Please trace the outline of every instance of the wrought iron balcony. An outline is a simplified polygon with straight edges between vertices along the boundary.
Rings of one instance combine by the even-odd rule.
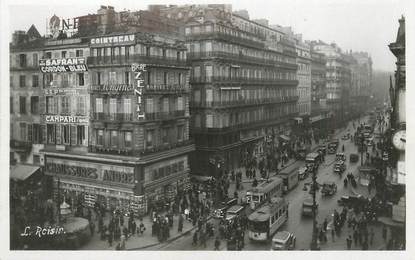
[[[253,63],[257,64],[268,65],[293,69],[297,69],[297,64],[280,61],[274,59],[266,58],[254,57],[241,54],[232,53],[220,51],[211,51],[207,52],[196,52],[188,53],[187,56],[188,60],[192,60],[205,59],[214,58],[231,59],[240,62],[247,63]]]
[[[133,63],[141,63],[148,64],[165,66],[166,65],[171,66],[175,66],[186,67],[186,60],[179,59],[170,57],[166,57],[154,55],[149,55],[133,54],[131,55],[101,56],[88,57],[88,64],[90,67],[97,66],[128,65],[129,67]]]
[[[203,76],[198,77],[193,77],[189,80],[191,84],[204,83],[215,83],[230,84],[234,83],[243,84],[260,84],[281,85],[286,85],[297,86],[298,84],[298,80],[278,79],[255,78],[239,77],[232,77],[212,76],[208,76],[210,77],[205,76]]]
[[[260,99],[244,100],[225,101],[195,102],[191,102],[190,105],[192,107],[220,108],[241,107],[246,106],[267,105],[265,104],[283,103],[296,102],[299,98],[299,96],[289,96],[285,97],[265,98]]]

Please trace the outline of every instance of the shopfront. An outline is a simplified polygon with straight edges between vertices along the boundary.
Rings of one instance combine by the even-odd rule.
[[[134,188],[139,181],[137,181],[135,168],[133,164],[128,165],[100,163],[87,158],[77,160],[58,157],[47,156],[45,166],[45,171],[47,175],[53,176],[55,196],[60,196],[70,203],[73,210],[81,204],[87,207],[94,207],[96,203],[108,210],[119,208],[123,210],[133,209],[138,212],[145,213],[146,209],[146,204],[142,196],[136,196],[134,193]]]
[[[158,162],[148,164],[144,166],[144,194],[149,204],[156,205],[164,205],[171,202],[175,199],[176,195],[190,188],[188,159],[187,155],[183,155]]]

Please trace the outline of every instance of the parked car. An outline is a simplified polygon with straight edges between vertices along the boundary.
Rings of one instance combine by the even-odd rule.
[[[365,202],[365,198],[361,195],[359,194],[357,195],[352,195],[346,196],[348,195],[343,196],[337,201],[340,207],[341,206],[353,206],[358,205]]]
[[[276,233],[272,239],[272,243],[271,250],[291,250],[295,249],[296,241],[296,237],[291,233],[287,231],[280,231]]]
[[[343,135],[342,140],[348,140],[349,138],[349,136],[347,135]]]
[[[385,152],[387,151],[383,152],[382,157],[383,161],[388,161],[389,160],[389,156],[387,152]]]
[[[333,182],[326,182],[324,183],[323,184],[322,189],[321,191],[322,195],[334,195],[337,191],[337,185]]]
[[[213,215],[214,218],[225,218],[227,209],[235,205],[237,205],[238,200],[236,198],[228,200],[225,204],[225,202],[222,202],[218,208],[214,210]]]
[[[350,154],[349,159],[351,163],[354,163],[358,162],[359,158],[359,155],[357,154]]]
[[[336,156],[336,161],[346,161],[346,157],[344,153],[337,153]]]

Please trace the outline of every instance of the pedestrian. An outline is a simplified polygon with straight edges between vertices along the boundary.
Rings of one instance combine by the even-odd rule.
[[[355,246],[356,247],[357,247],[358,241],[358,230],[356,230],[358,229],[354,230],[353,234],[353,238]]]
[[[373,226],[370,231],[370,244],[372,247],[373,244],[374,236],[375,234],[374,233]]]
[[[352,241],[353,243],[352,237],[353,236],[349,235],[346,240],[347,246],[347,250],[351,250],[352,246]]]
[[[327,218],[325,218],[323,224],[323,229],[325,233],[327,231],[327,227],[328,223]]]
[[[335,242],[335,231],[333,227],[331,230],[332,243],[333,242]]]
[[[198,240],[198,236],[197,231],[195,231],[193,236],[193,240],[192,245],[197,245]]]
[[[178,227],[178,231],[179,233],[182,232],[183,226],[183,215],[181,214],[179,214]]]
[[[219,250],[220,246],[220,241],[219,237],[216,237],[214,245],[214,249],[215,251],[219,251],[220,249]]]
[[[385,242],[387,239],[387,230],[385,224],[382,229],[382,237],[384,240]]]
[[[109,247],[112,247],[113,237],[113,236],[112,232],[107,231],[108,233],[108,237],[107,235],[108,239]]]

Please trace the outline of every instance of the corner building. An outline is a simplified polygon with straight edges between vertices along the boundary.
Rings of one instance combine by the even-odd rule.
[[[104,183],[116,182],[117,191],[114,197],[102,197],[98,189],[99,200],[113,207],[120,203],[126,208],[133,197],[133,207],[139,207],[141,211],[158,203],[163,203],[173,200],[177,193],[187,189],[189,169],[188,155],[194,148],[189,139],[189,70],[186,66],[186,47],[180,39],[169,38],[161,35],[142,33],[108,36],[91,39],[91,56],[88,60],[91,72],[91,85],[89,89],[91,100],[91,124],[89,153],[99,154],[99,156],[113,162],[113,167],[103,174]],[[112,37],[128,39],[125,41],[114,41],[106,38]],[[133,64],[141,69],[139,71],[132,71]]]
[[[293,45],[291,50],[282,45],[284,34],[231,12],[228,6],[222,7],[213,5],[208,6],[178,7],[167,8],[162,11],[171,17],[177,15],[177,20],[181,17],[187,17],[185,24],[185,34],[188,53],[188,63],[192,68],[190,83],[192,87],[191,111],[192,115],[192,136],[196,143],[196,151],[192,157],[192,173],[199,175],[217,175],[224,170],[233,170],[243,166],[247,158],[261,158],[264,154],[265,135],[276,135],[289,133],[293,118],[297,113],[297,89],[295,51]],[[267,41],[274,33],[273,42]]]

